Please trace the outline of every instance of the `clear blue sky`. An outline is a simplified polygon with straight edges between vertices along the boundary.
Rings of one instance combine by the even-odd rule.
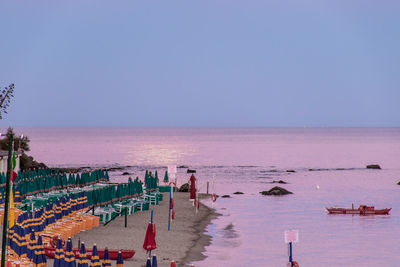
[[[282,1],[205,0],[197,1],[1,1],[0,6],[0,85],[3,87],[14,81],[16,88],[15,97],[0,126],[167,126],[252,127],[295,126],[400,126],[400,1]]]

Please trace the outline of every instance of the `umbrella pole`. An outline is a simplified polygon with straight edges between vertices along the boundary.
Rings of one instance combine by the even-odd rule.
[[[151,226],[153,223],[153,208],[151,211]],[[151,249],[149,252],[149,256],[151,259]]]
[[[129,208],[125,207],[125,228],[127,228],[127,217],[128,209]]]
[[[9,138],[9,142],[8,161],[7,171],[6,182],[5,198],[4,211],[3,232],[2,246],[1,265],[1,267],[4,267],[6,262],[6,254],[7,236],[8,216],[8,209],[10,197],[9,198],[10,190],[10,184],[12,165],[11,167],[12,161],[11,162],[12,153],[13,135],[11,134]]]
[[[172,184],[171,184],[170,188],[170,192],[169,196],[170,194],[169,205],[169,210],[168,225],[168,231],[170,231],[170,227],[171,213],[171,196],[172,192],[171,194],[172,188]]]

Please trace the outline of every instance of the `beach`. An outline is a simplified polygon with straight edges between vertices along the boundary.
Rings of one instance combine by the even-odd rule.
[[[282,266],[288,262],[287,245],[284,239],[284,232],[291,229],[299,230],[299,242],[293,246],[294,259],[302,266],[388,266],[397,260],[396,242],[400,237],[398,227],[400,204],[398,197],[400,171],[398,164],[400,141],[400,131],[396,129],[294,129],[196,129],[196,133],[191,129],[70,129],[67,133],[62,129],[47,130],[37,129],[22,131],[32,138],[32,152],[34,157],[56,168],[88,166],[110,170],[110,182],[126,183],[129,176],[143,178],[146,170],[158,171],[159,178],[163,177],[172,156],[176,153],[180,157],[172,160],[177,164],[176,178],[179,185],[186,183],[191,174],[186,170],[195,169],[199,192],[207,192],[207,182],[210,182],[210,191],[220,195],[230,195],[230,198],[220,198],[212,205],[216,212],[223,214],[207,225],[205,234],[212,236],[212,243],[205,248],[205,258],[197,251],[204,249],[201,243],[206,244],[211,240],[207,235],[196,235],[196,231],[204,231],[193,219],[202,217],[203,205],[196,216],[187,195],[180,202],[180,194],[176,193],[176,218],[170,233],[166,233],[167,226],[168,194],[158,206],[154,206],[158,248],[155,252],[160,262],[159,266],[169,266],[170,259],[181,262],[192,262],[196,267],[219,266],[250,266],[268,262],[268,266]],[[99,248],[134,249],[138,252],[131,260],[125,262],[127,266],[143,266],[146,259],[142,246],[150,211],[136,213],[128,217],[128,229],[123,228],[124,218],[120,217],[114,222],[81,234],[73,239],[76,248],[79,236],[89,249],[96,241]],[[378,209],[392,208],[389,216],[362,216],[328,215],[325,208],[330,207],[350,208],[353,203],[356,207],[361,204],[374,206]],[[264,196],[259,193],[278,185],[294,193],[286,196]],[[380,164],[382,170],[366,169],[367,164]],[[87,142],[89,136],[96,136],[96,142]],[[109,141],[111,135],[116,140],[111,146]],[[175,152],[169,154],[163,153],[173,148]],[[288,184],[275,184],[280,179]],[[192,225],[196,225],[201,230],[196,230]],[[239,190],[244,194],[233,194]],[[208,220],[200,220],[206,225]],[[379,245],[380,253],[375,252]]]
[[[99,250],[107,247],[110,249],[132,249],[136,250],[134,257],[124,261],[125,266],[144,266],[148,255],[142,247],[147,227],[150,220],[151,209],[154,209],[154,221],[156,225],[156,235],[157,249],[151,253],[157,255],[158,266],[168,266],[172,260],[176,260],[177,266],[187,266],[190,262],[204,259],[206,257],[202,253],[205,247],[210,244],[211,240],[210,236],[204,234],[207,226],[218,214],[211,208],[205,205],[201,204],[197,213],[187,193],[176,192],[174,195],[174,201],[175,219],[172,221],[170,231],[168,231],[168,212],[169,194],[164,193],[164,200],[160,202],[158,206],[151,206],[149,211],[137,212],[129,216],[127,220],[127,228],[124,227],[125,221],[124,217],[119,217],[105,226],[102,225],[89,231],[85,231],[73,237],[73,243],[75,248],[79,241],[84,242],[87,249],[92,247],[95,242]],[[52,266],[52,260],[48,260],[49,266]],[[115,265],[114,260],[111,265]]]

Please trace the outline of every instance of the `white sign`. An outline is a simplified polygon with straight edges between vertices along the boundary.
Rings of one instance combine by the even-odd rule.
[[[284,232],[285,242],[285,243],[296,242],[298,242],[299,238],[299,235],[298,230],[287,230]]]
[[[177,166],[175,165],[169,165],[168,168],[168,173],[171,177],[175,177],[175,175],[177,171]]]

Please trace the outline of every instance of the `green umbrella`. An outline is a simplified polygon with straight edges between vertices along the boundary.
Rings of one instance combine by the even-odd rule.
[[[168,183],[169,182],[168,171],[165,171],[164,180],[163,179],[164,183]]]

